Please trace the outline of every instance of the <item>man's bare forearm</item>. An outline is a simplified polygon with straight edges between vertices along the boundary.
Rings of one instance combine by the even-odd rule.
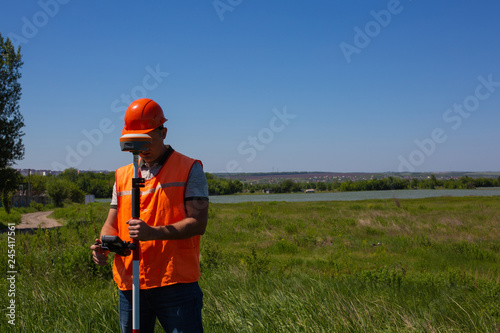
[[[176,240],[189,238],[194,236],[203,235],[205,231],[205,227],[203,222],[199,221],[194,218],[189,217],[170,225],[156,227],[157,239],[162,240]]]
[[[100,236],[105,235],[118,235],[118,231],[116,227],[117,211],[116,209],[111,208],[109,211],[108,216],[101,230]]]
[[[201,200],[187,201],[185,205],[186,213],[186,217],[180,221],[167,225],[155,226],[151,226],[139,219],[133,219],[128,221],[129,229],[129,234],[132,239],[136,239],[144,241],[153,240],[173,240],[186,239],[194,236],[203,235],[207,226],[208,214],[208,201]]]

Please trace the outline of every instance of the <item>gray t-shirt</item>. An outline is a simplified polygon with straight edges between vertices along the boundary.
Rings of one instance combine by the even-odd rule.
[[[208,186],[205,174],[202,167],[200,163],[194,163],[194,164],[190,172],[186,186],[185,195],[185,200],[191,200],[195,199],[208,200]],[[158,163],[150,167],[141,160],[140,167],[141,177],[148,180],[156,176],[160,170],[163,164]],[[113,187],[113,193],[111,203],[111,208],[117,208],[117,201],[116,182]]]

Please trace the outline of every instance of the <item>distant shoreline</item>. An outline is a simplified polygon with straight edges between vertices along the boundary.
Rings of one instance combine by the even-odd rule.
[[[256,195],[252,194],[227,195],[209,196],[210,203],[231,203],[254,202],[267,202],[278,201],[297,202],[320,201],[348,201],[371,200],[402,199],[420,199],[438,197],[491,196],[500,196],[500,186],[493,188],[467,189],[439,189],[435,190],[431,189],[399,190],[360,191],[332,192],[304,193],[289,193]]]

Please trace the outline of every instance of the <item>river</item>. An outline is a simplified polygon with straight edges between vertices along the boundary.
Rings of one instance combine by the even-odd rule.
[[[458,197],[467,196],[500,196],[500,188],[494,188],[466,189],[460,190],[456,189],[450,190],[446,189],[434,190],[399,190],[377,191],[344,192],[326,193],[316,193],[276,194],[230,195],[210,196],[210,202],[215,203],[226,203],[257,202],[282,201],[293,202],[316,201],[350,201],[374,199],[389,199],[393,198],[404,199],[413,199],[433,197],[450,196]]]

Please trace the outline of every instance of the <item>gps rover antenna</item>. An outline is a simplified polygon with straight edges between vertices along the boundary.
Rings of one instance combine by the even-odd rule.
[[[133,160],[134,176],[132,179],[132,219],[140,219],[140,187],[144,187],[145,180],[138,175],[138,160],[140,152],[148,149],[148,146],[152,141],[151,137],[146,134],[126,134],[120,137],[120,141],[121,151],[133,152]],[[135,248],[133,251],[133,269],[132,276],[133,280],[132,297],[132,325],[133,333],[140,333],[140,289],[139,272],[140,250],[140,244],[138,240],[134,240]]]

